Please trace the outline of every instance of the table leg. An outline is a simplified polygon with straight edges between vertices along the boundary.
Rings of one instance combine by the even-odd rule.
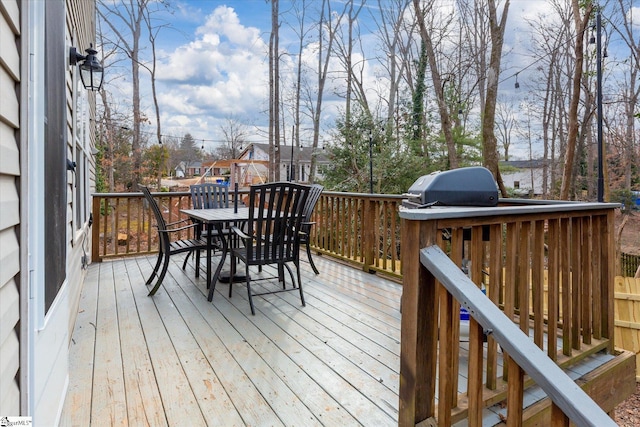
[[[207,290],[211,285],[211,270],[212,246],[211,248],[212,242],[212,231],[209,227],[207,234],[207,264],[206,268],[207,284]]]
[[[216,282],[217,282],[223,265],[226,259],[228,248],[228,242],[222,231],[222,225],[216,225],[219,237],[222,244],[222,252],[220,260],[215,273],[212,280],[208,280],[208,287],[209,291],[208,296],[208,301],[211,302],[214,294]],[[208,241],[208,250],[211,250],[211,245]],[[210,239],[211,232],[209,236]]]

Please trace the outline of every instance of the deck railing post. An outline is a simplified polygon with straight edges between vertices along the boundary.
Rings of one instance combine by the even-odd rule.
[[[437,359],[438,298],[435,277],[420,263],[419,254],[420,248],[436,243],[436,222],[413,221],[403,220],[401,225],[403,246],[402,253],[403,283],[401,333],[401,369],[399,395],[399,426],[413,426],[424,420],[435,416],[435,384]]]
[[[100,228],[101,222],[100,207],[102,199],[101,197],[94,195],[92,198],[92,215],[93,219],[92,230],[92,243],[91,245],[92,249],[91,262],[101,262],[102,260],[99,253],[100,244],[99,246]]]
[[[363,241],[361,246],[363,253],[364,261],[363,270],[369,272],[373,271],[372,267],[376,265],[376,261],[377,257],[375,255],[377,249],[377,245],[375,241],[375,237],[376,233],[374,228],[377,223],[376,218],[376,201],[370,197],[365,199],[363,216],[364,218],[362,226]]]

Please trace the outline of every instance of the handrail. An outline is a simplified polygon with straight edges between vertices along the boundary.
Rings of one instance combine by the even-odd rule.
[[[522,391],[534,381],[525,378],[522,368],[509,358],[508,352],[502,353],[491,335],[484,344],[482,330],[473,319],[469,322],[468,350],[459,345],[461,332],[460,305],[420,263],[420,249],[436,244],[459,269],[464,268],[471,281],[484,285],[488,299],[525,333],[531,335],[531,341],[559,366],[567,368],[586,357],[602,352],[614,355],[613,250],[615,204],[591,203],[516,203],[501,201],[497,207],[441,207],[429,209],[399,209],[402,220],[402,275],[403,279],[400,390],[400,425],[413,425],[436,415],[439,425],[447,426],[467,417],[471,426],[481,425],[483,408],[505,400],[522,400]],[[467,371],[467,382],[459,384],[459,372]],[[530,417],[520,407],[521,413],[511,418]],[[437,388],[434,378],[439,377]]]
[[[575,423],[582,426],[616,426],[615,422],[551,359],[515,324],[486,296],[438,246],[434,245],[420,250],[420,261],[427,269],[470,314],[470,315],[509,355],[549,396],[554,403]],[[512,402],[507,402],[510,411]]]
[[[313,213],[312,220],[315,224],[310,233],[310,246],[319,253],[346,261],[359,266],[365,271],[386,273],[391,279],[400,280],[400,221],[398,210],[403,196],[392,195],[330,192],[324,191]],[[152,253],[158,250],[157,238],[150,227],[151,214],[143,205],[143,193],[94,193],[93,198],[92,261],[97,262],[110,257],[128,256]],[[190,191],[176,192],[155,192],[151,194],[165,207],[167,220],[184,219],[178,210],[191,206]],[[241,195],[247,194],[247,190],[240,190]]]
[[[401,277],[400,246],[400,219],[398,211],[403,197],[399,195],[348,193],[324,191],[314,211],[312,219],[316,224],[311,230],[310,239],[311,245],[315,251],[360,266],[364,271],[385,273],[391,278],[399,281]]]

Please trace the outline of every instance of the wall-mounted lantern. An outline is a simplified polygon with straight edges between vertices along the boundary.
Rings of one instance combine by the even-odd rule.
[[[86,56],[78,53],[75,47],[70,47],[69,64],[73,65],[79,64],[81,80],[85,88],[89,90],[96,91],[100,90],[103,80],[103,69],[102,65],[96,56],[97,52],[91,43],[89,48],[84,51],[88,54]]]

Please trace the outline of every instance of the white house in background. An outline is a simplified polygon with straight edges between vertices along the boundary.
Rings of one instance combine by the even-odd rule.
[[[70,47],[76,47],[81,54],[95,42],[95,0],[0,0],[0,416],[31,416],[34,426],[53,426],[58,423],[68,384],[70,338],[74,326],[91,245],[91,194],[95,189],[94,131],[95,93],[87,91],[81,83],[78,65],[70,65]]]
[[[240,186],[246,186],[267,181],[268,177],[269,151],[269,144],[263,143],[251,143],[239,154],[239,161],[234,162]],[[289,146],[281,145],[280,166],[280,180],[291,180],[303,183],[308,183],[313,149],[306,147],[298,148]],[[322,150],[316,150],[316,179],[322,180],[321,167],[330,163],[328,158]],[[293,169],[293,176],[289,175]]]
[[[500,161],[500,167],[509,166],[508,170],[501,171],[501,176],[505,186],[514,190],[514,193],[520,197],[530,197],[541,196],[543,193],[543,181],[545,160],[538,159],[536,160],[524,160]],[[550,177],[547,184],[551,185]]]

